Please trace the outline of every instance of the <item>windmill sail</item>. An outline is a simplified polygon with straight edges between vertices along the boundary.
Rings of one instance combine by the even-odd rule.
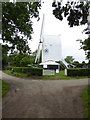
[[[36,56],[35,63],[39,60],[40,56],[40,44],[42,43],[39,43],[38,48],[37,55]]]
[[[41,27],[40,40],[39,42],[37,54],[35,59],[35,63],[39,60],[40,56],[40,52],[41,50],[40,49],[42,42],[43,28],[44,26],[44,13],[43,15],[42,26]]]
[[[42,39],[43,32],[44,28],[43,30],[44,26],[44,17],[45,15],[43,13],[43,18],[42,23],[40,36],[40,43],[42,43],[41,39]]]

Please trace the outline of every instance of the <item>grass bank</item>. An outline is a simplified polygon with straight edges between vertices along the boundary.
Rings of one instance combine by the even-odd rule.
[[[84,116],[88,118],[90,118],[90,86],[88,86],[88,87],[84,89],[81,96],[83,101],[84,112]]]
[[[49,76],[50,75],[38,76],[28,76],[28,75],[24,73],[20,73],[14,72],[13,73],[9,70],[4,70],[4,72],[10,75],[11,75],[24,78],[25,76],[25,78],[38,79],[52,80],[65,80],[78,79],[87,78],[87,76],[72,76],[74,77],[70,76],[66,76],[64,73],[64,70],[60,71],[59,73],[55,73],[55,75]]]
[[[0,89],[1,87],[0,91],[0,95],[2,95],[2,98],[10,89],[10,87],[8,83],[3,80],[0,80]]]

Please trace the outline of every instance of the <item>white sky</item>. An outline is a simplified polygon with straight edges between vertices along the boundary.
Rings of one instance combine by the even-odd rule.
[[[71,28],[69,27],[66,19],[65,19],[62,21],[59,20],[55,18],[55,17],[52,13],[52,4],[53,0],[43,0],[44,2],[44,4],[42,4],[42,8],[40,10],[40,21],[36,22],[38,21],[34,19],[33,22],[34,22],[33,25],[34,34],[32,36],[32,41],[29,42],[31,50],[32,50],[33,53],[38,47],[40,36],[41,27],[42,21],[43,13],[45,14],[44,29],[44,34],[47,35],[61,35],[62,51],[62,55],[64,59],[67,56],[72,56],[77,60],[81,62],[84,60],[85,60],[85,52],[83,50],[79,50],[80,48],[80,43],[75,40],[79,39],[83,39],[83,40],[88,37],[86,36],[88,35],[82,34],[82,32],[86,27],[85,25]]]

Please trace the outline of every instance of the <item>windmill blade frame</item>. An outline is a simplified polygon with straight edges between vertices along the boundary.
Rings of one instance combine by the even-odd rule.
[[[39,61],[40,55],[40,50],[41,52],[40,48],[43,41],[42,40],[43,31],[44,25],[44,13],[43,16],[42,22],[40,35],[40,39],[38,47],[37,54],[35,60],[35,64],[37,61],[38,59]]]
[[[39,60],[40,56],[40,44],[42,43],[39,43],[38,48],[37,54],[35,59],[35,63]]]

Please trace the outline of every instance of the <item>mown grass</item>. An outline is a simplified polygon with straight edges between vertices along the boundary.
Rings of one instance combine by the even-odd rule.
[[[9,70],[6,70],[2,71],[10,75],[18,77],[28,77],[28,75],[24,73],[13,72],[13,73]]]
[[[64,73],[64,71],[60,71],[59,73],[55,73],[55,75],[49,76],[51,75],[37,76],[28,76],[28,75],[24,73],[20,73],[14,72],[13,73],[9,70],[5,70],[4,72],[10,75],[16,76],[19,77],[24,77],[34,79],[39,79],[52,80],[67,80],[76,79],[87,78],[87,76],[76,76],[72,77],[70,76],[66,76]]]
[[[4,97],[3,96],[10,90],[10,85],[6,82],[4,80],[0,80],[0,96]]]
[[[75,79],[88,78],[85,76],[73,76],[75,77],[71,76],[66,76],[64,72],[65,71],[60,71],[59,73],[55,73],[55,76],[48,76],[46,75],[42,77],[45,79],[49,79],[53,80],[51,79],[58,80],[68,80]]]
[[[88,87],[84,89],[81,96],[83,101],[84,112],[84,116],[88,118],[90,118],[90,86],[88,86]]]
[[[0,78],[0,99],[2,95],[2,80]]]

